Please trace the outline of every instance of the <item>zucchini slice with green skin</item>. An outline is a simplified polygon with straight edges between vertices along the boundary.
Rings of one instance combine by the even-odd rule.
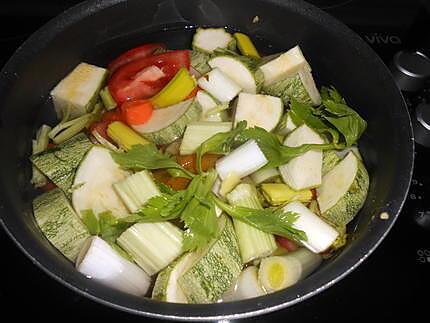
[[[247,127],[253,127],[258,126],[270,132],[277,126],[281,119],[283,111],[283,105],[281,99],[277,97],[267,95],[243,93],[243,92],[239,94],[235,113],[234,122],[235,126],[239,122],[244,120],[247,121]]]
[[[328,172],[323,177],[321,186],[317,189],[318,201],[322,215],[326,219],[337,227],[343,227],[352,220],[364,204],[367,194],[369,186],[369,176],[364,165],[354,153],[349,152],[347,156]]]
[[[61,118],[66,107],[70,109],[70,117],[73,118],[78,117],[90,111],[92,107],[98,98],[100,90],[107,75],[107,70],[103,68],[85,63],[80,63],[63,79],[60,81],[50,93],[53,99],[53,101],[58,117]]]
[[[87,154],[81,163],[76,173],[74,181],[74,189],[72,195],[72,203],[75,210],[79,215],[81,211],[90,209],[96,214],[106,211],[111,211],[114,216],[120,217],[128,214],[128,210],[113,188],[114,183],[124,180],[130,173],[120,168],[111,157],[110,150],[100,146],[94,146]]]
[[[322,151],[319,149],[313,149],[291,160],[286,164],[279,167],[280,172],[283,179],[291,188],[297,191],[318,186],[321,184],[322,170]],[[285,139],[284,144],[289,147],[297,147],[306,144],[323,144],[324,140],[313,130],[304,124],[292,131]]]
[[[57,186],[65,192],[68,197],[70,194],[69,190],[71,189],[76,171],[82,160],[88,151],[94,146],[84,133],[80,133],[75,136],[55,147],[47,150],[39,154],[33,155],[29,159],[38,170],[39,170]]]
[[[215,239],[204,248],[197,251],[200,255],[193,265],[179,277],[178,283],[185,295],[189,303],[213,303],[220,299],[224,292],[228,290],[238,277],[242,268],[242,264],[237,240],[231,220],[225,216],[221,216],[219,220],[220,233],[218,239]]]
[[[85,241],[90,235],[86,227],[71,206],[66,196],[58,187],[37,197],[33,201],[33,210],[36,222],[47,239],[66,257],[74,263]]]
[[[213,53],[214,50],[218,48],[224,48],[232,50],[236,50],[236,41],[233,36],[229,33],[223,28],[198,28],[195,33],[193,37],[192,44],[193,49],[196,49],[206,53]]]
[[[279,81],[263,87],[262,92],[268,94],[280,97],[286,105],[292,98],[301,103],[315,105],[319,105],[321,102],[321,98],[311,73],[308,68],[304,67],[299,71],[295,74],[287,77]]]
[[[281,55],[265,64],[259,67],[263,73],[264,77],[264,85],[268,86],[279,81],[280,81],[289,76],[295,75],[298,71],[305,67],[310,70],[310,67],[305,58],[299,46],[297,45]]]
[[[339,157],[337,152],[334,150],[327,150],[323,152],[322,171],[322,175],[324,175],[327,173],[341,161],[341,157]]]
[[[210,59],[210,54],[203,52],[199,50],[191,50],[190,53],[190,58],[191,62],[190,64],[192,68],[201,74],[205,74],[211,70],[211,67],[207,64]]]
[[[190,99],[168,107],[154,110],[150,120],[144,124],[140,125],[132,125],[133,129],[142,135],[146,139],[158,145],[169,144],[182,136],[187,126],[190,122],[199,120],[202,110],[197,100],[193,99]]]
[[[192,266],[197,258],[198,254],[199,253],[193,252],[182,256],[167,267],[158,274],[155,283],[152,293],[152,298],[157,300],[176,303],[188,303],[187,299],[184,293],[178,283],[178,278],[187,270]]]
[[[244,92],[255,94],[259,91],[264,81],[264,77],[261,71],[257,67],[254,59],[247,57],[236,55],[221,55],[213,58],[208,61],[209,66],[212,68],[218,68],[242,88]]]
[[[285,136],[292,132],[293,130],[297,128],[297,126],[292,119],[289,109],[281,118],[280,122],[279,122],[274,131],[277,135]]]

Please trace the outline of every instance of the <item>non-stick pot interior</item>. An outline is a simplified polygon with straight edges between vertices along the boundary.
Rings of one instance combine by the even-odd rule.
[[[66,285],[98,301],[136,313],[175,318],[232,317],[254,315],[294,304],[328,287],[358,265],[376,246],[392,225],[403,203],[410,179],[413,157],[413,149],[409,118],[401,97],[384,65],[363,41],[345,27],[317,9],[300,1],[224,0],[153,0],[137,1],[92,1],[73,8],[41,29],[24,44],[4,68],[0,77],[1,137],[2,157],[0,163],[1,183],[1,219],[8,232],[21,248],[36,264]],[[264,54],[276,53],[299,43],[313,70],[318,85],[335,85],[348,101],[368,122],[368,129],[359,143],[371,180],[369,196],[357,219],[350,225],[350,241],[340,254],[324,264],[318,271],[292,288],[267,296],[235,303],[206,305],[185,305],[160,303],[134,297],[111,290],[86,279],[76,271],[73,266],[53,248],[41,234],[32,216],[31,201],[36,193],[29,183],[31,171],[28,159],[31,149],[31,138],[40,122],[55,122],[55,114],[48,94],[54,85],[81,61],[103,65],[122,51],[142,43],[153,41],[165,42],[170,48],[189,48],[194,27],[201,26],[223,26],[249,34],[255,41],[257,48]],[[387,212],[390,216],[388,220],[380,220],[380,212]]]

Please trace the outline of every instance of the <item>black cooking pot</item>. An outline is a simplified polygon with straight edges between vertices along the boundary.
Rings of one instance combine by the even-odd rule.
[[[131,1],[105,0],[86,2],[67,11],[44,26],[20,47],[3,69],[0,76],[0,135],[2,154],[0,165],[1,202],[0,207],[2,225],[23,252],[37,265],[54,278],[79,293],[99,302],[134,313],[162,318],[185,319],[216,319],[248,317],[265,313],[289,306],[313,296],[337,282],[359,265],[379,244],[393,225],[403,204],[409,186],[413,164],[413,139],[409,116],[403,100],[389,72],[377,55],[355,34],[342,24],[313,6],[297,0],[137,0]],[[299,43],[312,67],[318,84],[331,84],[337,87],[347,100],[368,122],[368,127],[359,144],[371,178],[369,194],[364,207],[350,227],[349,243],[338,255],[323,264],[314,274],[290,288],[267,296],[231,303],[204,305],[188,305],[164,303],[136,297],[112,290],[87,279],[43,237],[32,216],[31,201],[36,194],[29,183],[31,170],[28,158],[31,151],[31,139],[39,122],[54,122],[55,116],[48,94],[55,84],[81,61],[104,65],[122,51],[142,43],[154,41],[164,42],[171,48],[189,48],[194,28],[201,25],[224,26],[250,34],[262,52],[268,54],[288,49]],[[379,217],[385,211],[389,217]]]

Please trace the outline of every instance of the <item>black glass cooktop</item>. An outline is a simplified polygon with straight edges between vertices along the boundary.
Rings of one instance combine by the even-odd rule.
[[[325,322],[369,320],[397,321],[401,317],[420,318],[428,322],[428,289],[430,285],[430,170],[430,149],[417,144],[415,169],[409,197],[399,218],[392,230],[372,255],[351,274],[335,285],[317,296],[290,308],[260,317],[242,321],[257,322],[283,321],[300,322]],[[0,250],[2,258],[0,262],[0,307],[5,318],[9,313],[15,321],[28,316],[38,320],[84,320],[150,321],[151,319],[133,316],[96,303],[78,295],[52,279],[31,262],[0,229]],[[348,25],[373,47],[387,64],[397,50],[422,48],[423,52],[428,53],[430,18],[430,0],[357,1],[313,0],[312,2]],[[0,12],[0,65],[4,64],[17,47],[33,32],[51,18],[80,1],[64,0],[40,1],[16,1],[1,1]],[[417,103],[430,103],[430,87],[417,93],[408,93],[406,98],[412,113]]]

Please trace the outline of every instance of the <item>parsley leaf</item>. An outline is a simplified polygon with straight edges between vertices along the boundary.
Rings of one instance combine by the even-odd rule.
[[[121,166],[122,168],[135,170],[150,169],[150,170],[157,169],[176,169],[182,172],[187,176],[191,178],[195,175],[191,173],[182,167],[174,160],[170,156],[159,151],[157,147],[153,143],[149,143],[144,145],[139,144],[137,145],[133,145],[129,151],[125,152],[110,152],[115,162]]]
[[[298,242],[307,240],[305,232],[294,228],[293,224],[297,218],[297,214],[290,212],[284,212],[281,208],[277,209],[265,208],[267,209],[256,209],[238,206],[232,206],[222,201],[213,195],[212,198],[217,205],[225,212],[232,217],[266,232],[286,237]]]

